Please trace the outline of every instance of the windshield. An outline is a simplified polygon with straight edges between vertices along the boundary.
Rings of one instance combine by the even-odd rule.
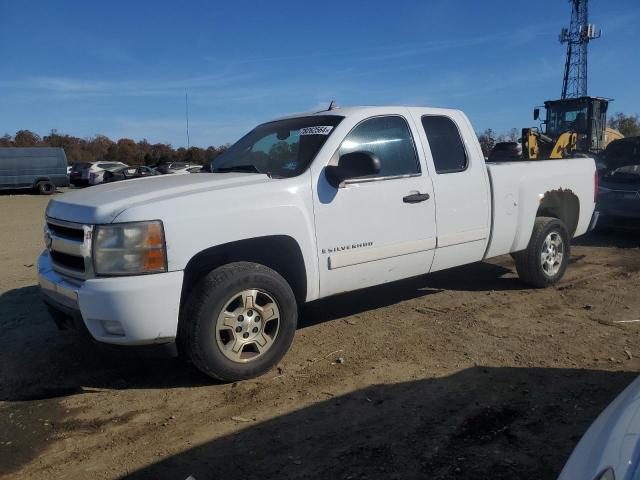
[[[550,106],[549,117],[546,132],[549,135],[557,136],[568,131],[580,133],[587,133],[587,124],[588,106],[586,102],[570,102],[565,104],[559,103]]]
[[[343,117],[332,115],[295,118],[271,122],[258,126],[223,153],[212,162],[212,169],[213,173],[236,171],[268,174],[274,177],[285,178],[297,176],[306,170],[335,127],[339,124]]]

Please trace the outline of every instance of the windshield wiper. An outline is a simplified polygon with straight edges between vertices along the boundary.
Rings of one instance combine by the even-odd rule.
[[[250,173],[262,173],[255,165],[251,164],[246,164],[244,165],[237,165],[226,167],[215,168],[211,171],[214,173],[241,172]]]

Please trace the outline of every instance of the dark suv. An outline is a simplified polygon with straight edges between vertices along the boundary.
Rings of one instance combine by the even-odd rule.
[[[88,175],[83,179],[83,171],[90,168],[92,164],[89,162],[77,162],[73,163],[69,177],[70,183],[74,186],[88,185]]]

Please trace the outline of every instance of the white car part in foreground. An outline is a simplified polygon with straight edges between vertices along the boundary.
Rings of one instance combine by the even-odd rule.
[[[558,480],[637,480],[640,476],[640,378],[637,378],[601,413],[580,440],[563,469]]]

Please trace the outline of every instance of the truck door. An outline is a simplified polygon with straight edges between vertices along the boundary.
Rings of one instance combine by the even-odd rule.
[[[435,212],[432,185],[424,163],[424,156],[414,140],[418,133],[405,116],[394,114],[366,118],[355,125],[342,141],[328,164],[337,164],[340,155],[358,151],[372,152],[380,159],[381,169],[378,174],[345,181],[338,189],[328,184],[323,171],[317,173],[314,195],[314,206],[320,277],[320,295],[325,296],[426,273],[430,267],[435,246]]]
[[[470,123],[463,114],[453,111],[441,114],[431,112],[427,113],[413,110],[414,120],[422,127],[420,133],[429,169],[432,173],[433,186],[436,198],[437,246],[431,272],[482,260],[490,235],[490,187],[486,168],[480,147]]]

